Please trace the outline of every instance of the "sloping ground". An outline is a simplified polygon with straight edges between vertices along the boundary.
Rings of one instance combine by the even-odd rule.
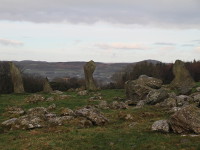
[[[111,109],[105,110],[100,110],[110,121],[109,123],[103,126],[95,126],[88,128],[80,128],[72,124],[65,124],[64,126],[60,126],[28,130],[19,130],[3,132],[1,127],[0,140],[0,149],[3,150],[65,150],[88,150],[92,149],[101,150],[103,149],[108,150],[112,149],[117,150],[157,150],[196,150],[200,149],[200,137],[183,136],[170,133],[166,134],[151,131],[151,126],[153,122],[162,119],[167,119],[171,114],[165,109],[153,106],[145,106],[145,107],[137,109],[133,107],[129,107],[129,109],[121,110],[115,110]],[[90,95],[84,96],[80,96],[73,92],[66,92],[65,94],[71,95],[71,98],[62,100],[58,100],[51,102],[41,102],[34,104],[25,103],[24,98],[31,94],[4,95],[0,95],[0,122],[9,119],[11,117],[6,112],[5,108],[9,106],[19,106],[26,110],[33,107],[37,107],[41,106],[46,107],[55,102],[56,106],[55,112],[58,113],[61,107],[67,107],[73,110],[88,105],[94,105],[99,103],[101,101],[87,101],[91,97]],[[112,102],[114,97],[125,97],[124,90],[104,90],[100,92],[104,100],[110,103]],[[129,120],[123,119],[123,114],[130,114],[133,118]],[[46,98],[51,95],[43,94]]]

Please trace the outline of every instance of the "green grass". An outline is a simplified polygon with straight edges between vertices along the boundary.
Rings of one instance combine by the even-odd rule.
[[[192,93],[193,93],[197,92],[196,88],[199,87],[200,87],[200,82],[196,82],[196,84],[192,89]]]
[[[102,127],[96,126],[89,128],[83,128],[81,129],[72,124],[66,124],[65,126],[61,126],[37,129],[29,130],[19,130],[4,132],[1,131],[0,136],[0,149],[3,150],[94,150],[158,150],[200,150],[200,137],[194,137],[177,135],[172,133],[166,134],[151,131],[151,126],[154,121],[161,119],[167,119],[171,115],[165,109],[152,106],[146,106],[140,109],[135,109],[132,107],[126,110],[101,110],[110,121],[109,123]],[[43,102],[35,104],[29,104],[24,101],[24,98],[31,94],[20,94],[0,95],[0,122],[10,118],[5,112],[5,108],[9,106],[20,106],[26,110],[33,107],[43,106],[46,107],[53,103],[55,103],[57,107],[55,112],[58,112],[61,107],[66,107],[74,109],[90,104],[90,105],[94,105],[98,103],[98,101],[92,102],[88,101],[90,96],[79,96],[74,92],[66,92],[65,94],[71,95],[71,98],[63,100],[59,100],[52,102]],[[112,102],[114,97],[118,96],[124,98],[125,94],[124,90],[102,90],[101,92],[104,99],[109,102]],[[120,118],[120,114],[130,114],[134,117],[132,121],[126,121]],[[128,126],[133,122],[138,122],[133,128]],[[45,98],[51,95],[44,94]]]

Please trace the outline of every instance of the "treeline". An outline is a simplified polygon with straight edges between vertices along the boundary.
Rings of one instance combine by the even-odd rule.
[[[71,88],[75,88],[74,89],[82,87],[85,85],[85,81],[82,79],[80,79],[75,77],[69,78],[71,77],[67,77],[63,78],[56,78],[51,81],[50,80],[50,84],[53,90],[66,91]],[[45,78],[41,76],[37,75],[25,74],[23,74],[23,79],[25,91],[31,93],[39,92],[43,91],[43,85]]]
[[[129,65],[121,71],[120,72],[116,72],[112,77],[113,82],[112,82],[108,84],[101,84],[104,83],[100,81],[96,81],[97,84],[99,88],[105,89],[109,88],[111,89],[120,88],[124,88],[124,83],[129,80],[134,80],[138,78],[139,76],[144,74],[148,76],[157,78],[161,79],[164,83],[164,84],[168,84],[172,81],[174,77],[172,72],[173,64],[167,64],[159,62],[160,63],[153,63],[144,61],[144,62],[137,63],[135,64]],[[76,88],[86,87],[85,86],[85,81],[86,80],[73,77],[67,77],[63,78],[56,78],[51,81],[50,84],[54,91],[55,90],[66,91],[71,88],[77,89]],[[27,74],[23,73],[23,68],[19,67],[18,67],[21,71],[25,91],[31,93],[39,92],[43,91],[43,85],[45,78],[39,75]],[[10,72],[10,66],[8,62],[0,62],[0,93],[12,93],[13,91],[13,85]],[[195,61],[195,60],[192,62],[186,62],[185,65],[188,70],[195,81],[198,82],[200,81],[200,61]]]
[[[39,75],[34,74],[30,74],[22,73],[22,77],[25,91],[29,93],[32,93],[39,92],[43,91],[43,84],[45,80],[45,78]]]
[[[174,64],[168,64],[159,62],[157,63],[153,63],[145,61],[139,63],[130,65],[128,66],[123,70],[114,74],[112,77],[112,79],[114,82],[110,84],[110,87],[113,88],[122,88],[124,87],[124,83],[129,80],[134,80],[138,78],[139,76],[144,74],[148,76],[158,78],[162,80],[164,84],[168,84],[173,80],[174,76],[172,71],[173,65]],[[198,82],[200,81],[200,61],[195,61],[195,60],[192,62],[186,62],[185,65],[188,70],[195,81]]]
[[[13,87],[12,80],[10,72],[10,66],[8,62],[0,62],[0,93],[11,93],[13,91]]]
[[[85,86],[85,80],[80,78],[73,77],[69,78],[71,77],[67,77],[63,78],[56,78],[51,81],[50,84],[53,90],[67,91],[69,89],[74,88],[72,89],[80,88]]]
[[[32,93],[39,92],[43,91],[43,86],[45,79],[43,76],[36,74],[28,74],[23,72],[23,67],[19,66],[17,66],[21,73],[24,87],[25,92]],[[11,77],[10,68],[9,62],[5,61],[0,62],[0,94],[6,94],[13,93],[13,82]],[[51,87],[52,85],[53,90],[57,90],[66,91],[71,88],[78,88],[83,87],[85,86],[85,82],[84,79],[74,78],[76,77],[69,78],[71,77],[68,77],[64,78],[57,78],[50,82]]]

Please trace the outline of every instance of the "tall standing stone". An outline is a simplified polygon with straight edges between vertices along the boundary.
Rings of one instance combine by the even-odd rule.
[[[173,73],[175,77],[171,83],[172,84],[170,84],[172,88],[177,88],[181,94],[187,94],[192,88],[195,84],[195,83],[189,72],[186,68],[184,64],[185,63],[180,60],[176,60],[174,65],[173,66]]]
[[[13,84],[14,92],[15,93],[23,93],[24,91],[23,81],[22,78],[21,74],[19,70],[15,65],[13,62],[8,63],[10,64],[10,71]]]
[[[88,90],[93,90],[91,91],[97,90],[97,88],[94,81],[93,74],[95,70],[96,66],[94,62],[95,61],[90,60],[92,61],[87,62],[84,66],[84,72],[85,76],[86,88]]]
[[[53,91],[50,84],[49,83],[48,78],[46,76],[43,86],[43,92],[48,93],[54,92]]]

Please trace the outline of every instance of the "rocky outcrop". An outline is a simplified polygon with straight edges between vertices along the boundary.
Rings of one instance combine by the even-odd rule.
[[[100,101],[99,105],[97,105],[98,108],[103,109],[109,109],[109,105],[108,105],[107,101]]]
[[[128,107],[128,105],[127,104],[123,102],[114,101],[110,104],[110,108],[113,109],[127,109]]]
[[[82,117],[86,118],[92,122],[94,126],[95,125],[103,125],[107,123],[108,121],[108,119],[96,109],[92,107],[85,107],[80,109],[79,109],[75,111],[76,115]]]
[[[146,99],[146,98],[148,94],[152,89],[152,88],[142,85],[139,85],[134,82],[136,81],[127,81],[125,84],[126,95],[127,99],[129,99],[133,101],[135,105],[136,105],[139,100],[143,100]]]
[[[96,66],[94,62],[95,61],[90,60],[92,61],[87,62],[84,66],[85,81],[86,85],[86,89],[89,90],[93,91],[97,90],[97,88],[94,81],[93,76],[94,71],[95,71]]]
[[[53,89],[51,87],[49,83],[48,78],[45,78],[43,86],[43,92],[48,93],[54,92],[53,91]]]
[[[68,95],[55,95],[52,97],[53,96],[46,98],[43,96],[39,94],[34,94],[32,95],[31,95],[25,98],[25,101],[28,103],[35,103],[47,101],[49,102],[59,100],[69,99],[68,98],[72,96]]]
[[[25,112],[22,108],[13,106],[14,107],[7,107],[6,110],[9,114],[16,115],[23,115]]]
[[[35,103],[45,101],[45,97],[39,94],[34,94],[32,95],[31,95],[25,98],[25,101],[29,103]]]
[[[186,94],[190,92],[192,88],[195,84],[195,83],[189,72],[186,68],[184,64],[185,63],[180,60],[176,60],[174,65],[173,66],[173,73],[175,77],[171,83],[170,82],[170,86],[174,89],[178,89],[181,94]]]
[[[37,108],[32,108],[27,111],[25,115],[18,118],[13,118],[5,121],[1,124],[3,128],[8,130],[23,129],[29,129],[40,128],[50,126],[61,125],[65,122],[69,120],[73,119],[73,116],[58,116],[55,114],[48,112],[48,109],[47,109],[43,107],[35,107]]]
[[[162,85],[162,81],[158,79],[151,77],[149,77],[145,75],[141,75],[137,80],[128,81],[125,83],[125,87],[127,99],[130,99],[134,101],[136,105],[139,100],[145,100],[150,91],[152,91],[154,89],[159,89]]]
[[[21,73],[17,67],[16,67],[14,63],[10,62],[9,65],[10,63],[10,71],[13,85],[14,91],[14,93],[24,93],[24,89],[23,82],[22,78]]]
[[[152,126],[152,131],[157,131],[167,133],[170,131],[170,127],[167,120],[157,120],[159,121],[155,121]]]
[[[173,132],[178,133],[193,133],[200,134],[200,109],[197,107],[193,105],[189,105],[182,108],[182,109],[178,111],[173,115],[170,117],[169,122],[170,125],[173,131]]]

